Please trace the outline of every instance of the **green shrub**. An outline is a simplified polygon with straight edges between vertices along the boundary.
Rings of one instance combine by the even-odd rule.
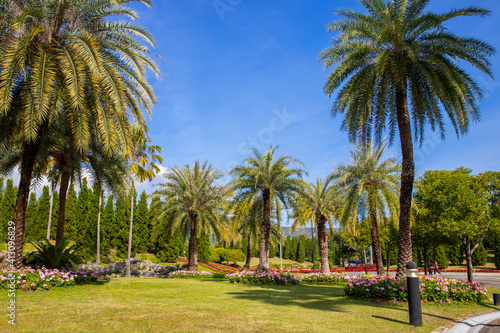
[[[452,265],[458,265],[462,263],[464,259],[463,249],[462,248],[460,244],[455,244],[457,245],[451,245],[447,247],[447,256]]]
[[[476,249],[472,255],[472,265],[475,266],[484,266],[487,262],[487,253],[485,249],[483,244],[481,243]]]
[[[438,263],[439,265],[439,269],[444,269],[448,268],[449,265],[447,256],[446,255],[445,250],[443,246],[438,246],[435,251],[434,258]]]
[[[300,283],[300,278],[291,273],[283,272],[271,272],[267,273],[261,272],[239,272],[226,275],[230,282],[236,284],[236,283],[247,284],[260,284],[283,285],[295,285]]]

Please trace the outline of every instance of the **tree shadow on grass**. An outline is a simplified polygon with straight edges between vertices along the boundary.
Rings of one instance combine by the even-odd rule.
[[[343,293],[341,288],[337,288],[325,286],[289,286],[267,285],[253,285],[241,290],[227,293],[236,299],[253,301],[281,306],[300,306],[305,308],[325,311],[344,312],[344,304],[338,304]]]

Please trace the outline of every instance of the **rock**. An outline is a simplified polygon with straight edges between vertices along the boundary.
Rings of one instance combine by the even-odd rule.
[[[135,258],[131,258],[130,261],[131,266],[131,270],[133,269],[137,270],[140,269],[142,261],[141,259]]]
[[[142,276],[141,275],[141,273],[140,272],[136,270],[132,270],[131,272],[131,276],[136,277]]]

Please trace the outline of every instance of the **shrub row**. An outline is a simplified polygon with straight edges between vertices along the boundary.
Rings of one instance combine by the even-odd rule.
[[[261,272],[252,272],[242,272],[234,273],[226,275],[230,282],[234,283],[249,284],[261,284],[284,285],[295,285],[300,283],[300,278],[295,276],[294,274],[282,272],[271,272],[267,273]]]

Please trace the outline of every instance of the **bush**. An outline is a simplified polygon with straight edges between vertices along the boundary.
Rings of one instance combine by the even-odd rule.
[[[303,282],[320,283],[345,283],[349,281],[350,279],[351,278],[344,273],[337,273],[331,272],[326,274],[322,273],[315,273],[307,274],[301,277],[301,281]]]
[[[445,250],[443,246],[438,246],[435,251],[434,259],[438,262],[439,268],[440,269],[445,269],[449,267],[448,259],[446,255]]]
[[[186,279],[193,278],[201,278],[205,279],[209,278],[213,278],[213,273],[205,271],[189,271],[179,270],[169,274],[169,278],[182,278]]]
[[[282,272],[271,272],[267,273],[259,272],[239,272],[227,275],[226,276],[230,282],[236,284],[236,283],[247,284],[260,284],[283,285],[295,285],[300,283],[300,278],[295,276],[294,274]]]
[[[483,244],[481,243],[476,249],[472,255],[472,265],[475,266],[484,266],[487,262],[487,253],[485,249]]]
[[[441,277],[421,276],[420,281],[421,297],[422,301],[433,302],[481,303],[487,300],[491,300],[486,294],[487,290],[481,286],[479,282],[470,283],[466,281],[459,280],[445,279]],[[405,279],[401,278],[382,276],[353,276],[345,288],[345,294],[349,296],[364,298],[373,298],[389,300],[407,301],[407,288]]]
[[[447,256],[452,265],[458,265],[462,263],[464,259],[463,251],[460,245],[458,244],[456,245],[452,245],[448,246]]]

